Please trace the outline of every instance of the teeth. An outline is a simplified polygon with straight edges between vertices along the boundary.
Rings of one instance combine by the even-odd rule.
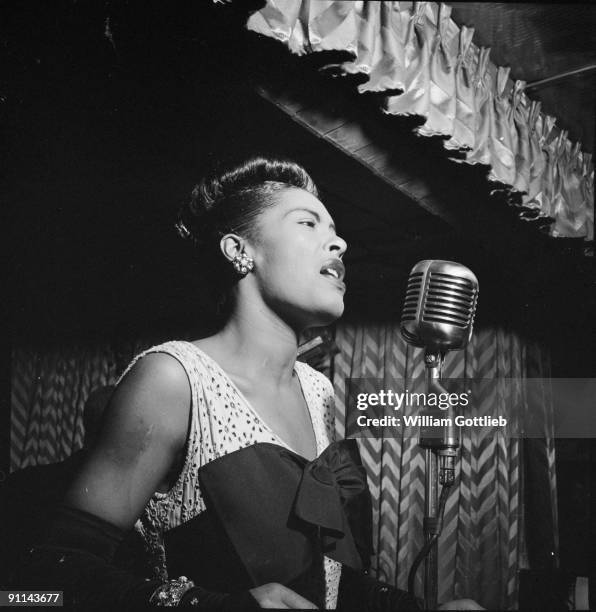
[[[334,269],[328,268],[324,270],[324,274],[327,274],[332,276],[336,278],[337,279],[339,279],[339,273]]]

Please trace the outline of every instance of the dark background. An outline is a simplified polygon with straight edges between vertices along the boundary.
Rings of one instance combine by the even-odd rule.
[[[296,158],[310,170],[350,247],[346,258],[349,285],[345,318],[370,321],[397,319],[410,266],[422,258],[454,259],[470,266],[482,282],[477,325],[500,325],[542,342],[551,349],[553,376],[594,376],[594,311],[593,258],[583,257],[581,241],[551,239],[530,224],[523,224],[503,202],[492,198],[482,170],[438,161],[437,145],[409,135],[412,124],[392,118],[391,131],[416,159],[437,158],[433,171],[461,189],[445,195],[455,200],[467,191],[475,202],[479,224],[491,224],[495,208],[503,221],[486,240],[425,213],[412,213],[412,222],[375,216],[364,201],[355,209],[334,190],[326,175],[346,170],[361,178],[363,192],[372,200],[388,199],[387,186],[317,140],[252,91],[252,75],[261,70],[291,71],[308,86],[327,87],[311,69],[318,60],[291,57],[283,47],[243,31],[250,2],[241,8],[202,2],[5,2],[1,44],[6,61],[0,95],[3,139],[7,143],[5,207],[7,212],[8,276],[5,292],[10,343],[61,344],[145,333],[205,332],[215,324],[212,298],[202,288],[200,267],[173,230],[175,213],[210,160],[229,152],[273,152]],[[580,573],[595,563],[587,532],[593,529],[594,441],[557,441],[562,561],[567,567]],[[362,97],[362,112],[370,112],[371,100]],[[5,401],[3,423],[9,423],[9,404]],[[308,164],[313,148],[317,150],[316,165]]]

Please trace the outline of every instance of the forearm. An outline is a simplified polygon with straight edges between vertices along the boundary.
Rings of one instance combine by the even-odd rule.
[[[63,591],[66,605],[83,610],[130,609],[142,609],[150,605],[177,605],[181,603],[193,605],[199,609],[223,612],[258,607],[248,592],[231,595],[207,591],[188,582],[175,580],[164,583],[160,580],[149,580],[118,568],[112,562],[114,554],[125,534],[116,527],[90,514],[68,507],[61,507],[55,514],[45,538],[26,553],[17,572],[14,588],[33,590],[50,589]]]
[[[125,534],[112,525],[92,515],[72,508],[61,506],[55,510],[45,535],[38,544],[29,549],[19,561],[14,586],[18,588],[37,590],[49,588],[64,591],[65,602],[83,609],[97,610],[123,606],[134,608],[148,602],[150,595],[159,585],[161,581],[149,581],[115,567],[111,562],[116,549]]]
[[[339,592],[338,608],[345,612],[389,612],[419,610],[420,608],[415,598],[411,597],[408,592],[396,588],[392,586],[378,581],[362,572],[361,573],[343,566]]]

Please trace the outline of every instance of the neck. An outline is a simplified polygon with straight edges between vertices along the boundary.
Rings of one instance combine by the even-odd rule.
[[[214,337],[225,354],[228,367],[236,373],[252,380],[271,381],[277,385],[288,384],[293,375],[293,369],[297,354],[299,334],[262,302],[258,300],[237,300],[237,304],[230,318],[223,329]]]

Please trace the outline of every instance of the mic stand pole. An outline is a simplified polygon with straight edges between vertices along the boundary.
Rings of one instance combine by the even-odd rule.
[[[442,529],[443,513],[447,492],[454,482],[455,476],[455,462],[458,453],[459,441],[458,429],[454,424],[454,409],[450,406],[443,414],[449,421],[450,425],[443,427],[440,438],[430,428],[431,436],[420,434],[420,446],[425,448],[426,477],[425,482],[425,510],[424,525],[425,545],[431,546],[425,559],[424,588],[425,608],[436,609],[438,597],[438,538]],[[427,393],[448,393],[440,383],[444,356],[444,352],[432,352],[428,350],[425,354],[426,380]],[[443,487],[440,502],[438,498],[438,488],[439,482]]]
[[[425,515],[423,525],[425,545],[432,539],[433,535],[430,522],[437,515],[438,503],[438,463],[437,456],[431,445],[425,445],[421,435],[420,444],[425,446]],[[424,597],[426,609],[436,609],[438,597],[438,546],[436,540],[432,545],[425,559],[424,576]],[[435,388],[440,379],[443,360],[443,355],[426,351],[425,356],[426,380],[427,393]]]
[[[437,456],[430,448],[425,448],[425,455],[426,478],[425,483],[425,515],[423,525],[425,544],[429,542],[433,536],[430,526],[430,521],[436,516],[438,507],[437,502],[438,497]],[[436,609],[438,597],[438,546],[436,540],[432,545],[425,559],[424,574],[424,595],[425,609],[430,610]]]

